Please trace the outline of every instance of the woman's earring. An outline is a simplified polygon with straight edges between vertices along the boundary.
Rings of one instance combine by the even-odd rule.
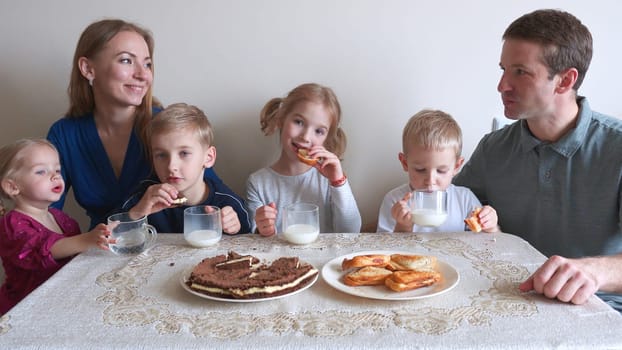
[[[91,86],[92,88],[93,84],[93,80],[95,79],[91,78],[88,78],[89,86]]]

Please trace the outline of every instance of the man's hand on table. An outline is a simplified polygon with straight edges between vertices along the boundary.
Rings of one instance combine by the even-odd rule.
[[[569,259],[558,256],[552,256],[525,281],[519,285],[519,289],[524,292],[533,290],[537,293],[542,294],[549,298],[555,298],[561,301],[577,304],[584,304],[598,289],[598,283],[596,278],[589,272],[587,266],[583,263],[581,259]]]
[[[552,256],[525,281],[518,288],[524,293],[532,290],[549,298],[555,298],[561,301],[576,304],[583,304],[594,294],[599,290],[607,292],[621,293],[622,287],[620,278],[622,274],[622,254],[612,256],[592,257],[577,259],[571,259],[558,256]]]

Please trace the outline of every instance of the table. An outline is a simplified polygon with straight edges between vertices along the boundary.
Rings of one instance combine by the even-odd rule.
[[[186,245],[181,234],[159,234],[156,245],[144,253],[131,257],[118,257],[107,251],[92,250],[78,256],[0,319],[0,349],[61,348],[97,349],[214,348],[218,349],[299,348],[326,348],[355,349],[378,348],[470,348],[475,349],[622,348],[622,316],[596,297],[579,306],[547,299],[537,294],[519,292],[517,286],[546,259],[523,239],[507,234],[479,234],[460,232],[424,234],[321,234],[319,240],[307,246],[295,246],[279,239],[248,235],[226,237],[216,246],[200,249]],[[446,293],[429,298],[409,301],[390,301],[361,298],[334,289],[321,278],[310,289],[282,299],[250,303],[236,303],[208,300],[191,294],[182,288],[179,279],[185,270],[206,257],[224,253],[230,250],[262,257],[297,256],[321,269],[326,262],[348,253],[370,250],[397,250],[432,255],[456,268],[460,275],[459,285]]]

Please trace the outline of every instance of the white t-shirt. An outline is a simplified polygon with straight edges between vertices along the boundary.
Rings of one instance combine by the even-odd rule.
[[[292,176],[281,175],[268,167],[259,170],[250,175],[247,181],[246,190],[248,213],[251,218],[252,232],[256,231],[255,213],[258,208],[272,202],[276,204],[278,212],[277,217],[277,233],[282,233],[282,219],[281,215],[283,208],[290,204],[302,202],[315,204],[319,206],[320,232],[339,233],[360,232],[362,220],[348,180],[344,185],[337,187],[331,186],[327,178],[321,175],[316,168],[311,168],[303,174]]]
[[[451,184],[446,190],[447,194],[447,202],[448,216],[445,222],[441,225],[437,227],[423,227],[413,224],[413,232],[445,232],[466,231],[464,220],[476,207],[481,207],[481,203],[469,188],[463,187]],[[402,199],[408,192],[412,192],[409,183],[400,186],[388,192],[385,196],[381,205],[379,212],[377,232],[393,232],[397,221],[391,216],[391,209],[394,204]]]

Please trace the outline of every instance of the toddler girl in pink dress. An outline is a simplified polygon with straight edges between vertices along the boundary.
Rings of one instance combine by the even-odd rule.
[[[54,146],[46,140],[21,139],[0,149],[0,170],[1,196],[14,201],[14,208],[5,213],[4,203],[0,199],[0,255],[7,278],[0,289],[0,315],[5,313],[57,271],[75,255],[97,245],[102,249],[108,249],[111,226],[100,224],[91,231],[81,235],[78,223],[62,211],[49,207],[51,203],[57,201],[64,192],[64,183],[60,170],[59,156]]]

